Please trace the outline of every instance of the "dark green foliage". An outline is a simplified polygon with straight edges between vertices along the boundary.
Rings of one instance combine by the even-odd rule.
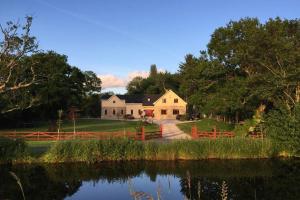
[[[176,92],[178,92],[180,82],[179,79],[179,75],[177,74],[172,74],[168,72],[157,72],[157,70],[156,65],[151,65],[150,70],[150,74],[148,78],[136,77],[131,80],[128,84],[126,88],[127,89],[127,93],[131,95],[136,94],[161,94],[165,92],[165,89],[171,89]]]
[[[24,140],[20,139],[14,140],[6,138],[0,137],[0,162],[8,162],[21,160],[26,158],[27,154],[27,146]]]
[[[150,72],[149,76],[153,78],[157,78],[156,77],[158,73],[157,68],[155,64],[154,64],[150,66]]]
[[[279,18],[274,19],[270,19],[265,23],[261,23],[257,18],[245,18],[238,21],[231,21],[225,27],[221,27],[215,30],[208,45],[208,52],[202,52],[199,57],[191,55],[187,55],[184,62],[180,66],[181,85],[180,88],[182,94],[186,95],[189,104],[195,114],[205,114],[215,117],[222,116],[228,121],[233,121],[238,122],[252,117],[255,109],[262,103],[272,108],[284,104],[290,111],[294,107],[296,102],[300,101],[300,82],[299,84],[300,70],[299,66],[300,60],[299,42],[300,38],[299,19],[291,20],[283,20]]]
[[[293,149],[297,154],[300,150],[300,106],[298,103],[294,110],[293,108],[292,113],[291,113],[285,108],[287,107],[282,107],[279,109],[273,110],[265,116],[265,130],[266,134],[270,136],[271,138],[280,143],[288,148]]]
[[[37,53],[23,59],[24,65],[31,65],[32,62],[40,64],[35,70],[38,82],[25,90],[21,90],[11,95],[0,96],[4,100],[0,102],[0,107],[6,107],[12,104],[18,105],[22,102],[28,104],[24,99],[30,100],[35,99],[31,107],[23,110],[19,110],[0,116],[4,118],[0,123],[4,122],[3,127],[8,126],[11,122],[13,127],[16,127],[17,121],[23,123],[25,119],[29,121],[40,120],[46,120],[57,121],[57,111],[62,109],[66,114],[70,107],[74,106],[79,109],[84,111],[84,114],[95,116],[100,116],[100,111],[99,106],[100,102],[99,97],[94,93],[99,92],[101,88],[101,80],[92,71],[83,72],[78,68],[70,66],[67,61],[67,56],[56,53],[52,51],[44,53]],[[99,101],[96,105],[96,101],[99,100]]]
[[[85,98],[83,102],[82,108],[82,112],[84,116],[93,117],[100,117],[101,115],[101,106],[100,101],[101,103],[100,95],[96,94],[91,94],[91,95]]]

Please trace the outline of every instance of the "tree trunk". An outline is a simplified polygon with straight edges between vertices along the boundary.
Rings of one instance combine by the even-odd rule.
[[[235,122],[238,123],[239,123],[239,111],[236,111],[235,116]]]
[[[295,102],[298,103],[300,102],[300,83],[298,83],[296,87],[295,98]]]

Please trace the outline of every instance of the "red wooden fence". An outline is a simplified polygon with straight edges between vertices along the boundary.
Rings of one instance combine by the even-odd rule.
[[[235,136],[234,133],[234,132],[225,131],[221,132],[222,131],[217,131],[215,127],[214,127],[213,131],[198,131],[196,126],[193,126],[191,132],[192,137],[193,139],[204,138],[216,139],[219,138],[230,138]]]
[[[47,141],[70,140],[74,139],[87,140],[93,139],[102,140],[116,138],[128,138],[136,140],[140,140],[142,141],[146,140],[162,138],[162,126],[159,127],[161,128],[157,131],[145,131],[144,127],[141,128],[141,132],[117,131],[119,132],[74,132],[40,132],[0,132],[0,136],[14,139],[18,138],[22,138],[29,141]]]

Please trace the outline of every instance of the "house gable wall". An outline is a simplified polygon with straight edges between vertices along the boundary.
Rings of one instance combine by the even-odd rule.
[[[101,101],[101,108],[102,106],[101,113],[101,118],[108,119],[118,119],[123,118],[126,112],[126,105],[125,100],[123,100],[114,95],[109,98],[109,99]]]
[[[154,118],[157,119],[176,119],[176,117],[178,114],[182,115],[186,114],[186,107],[187,103],[175,93],[171,90],[169,90],[155,102],[154,103]],[[174,102],[175,99],[177,99],[177,103]]]

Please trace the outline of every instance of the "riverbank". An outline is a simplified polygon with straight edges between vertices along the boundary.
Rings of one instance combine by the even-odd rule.
[[[182,140],[166,142],[143,142],[125,139],[101,140],[93,140],[87,141],[79,140],[75,140],[55,142],[42,152],[32,151],[25,142],[20,140],[10,141],[10,145],[1,146],[0,159],[2,163],[12,162],[13,163],[52,163],[75,162],[82,162],[93,163],[105,161],[121,161],[144,160],[191,160],[214,159],[254,159],[263,158],[286,157],[294,157],[293,153],[282,145],[275,143],[268,139],[258,139],[256,140],[244,138],[232,138],[228,139],[224,139],[210,140],[206,139],[196,140]]]

